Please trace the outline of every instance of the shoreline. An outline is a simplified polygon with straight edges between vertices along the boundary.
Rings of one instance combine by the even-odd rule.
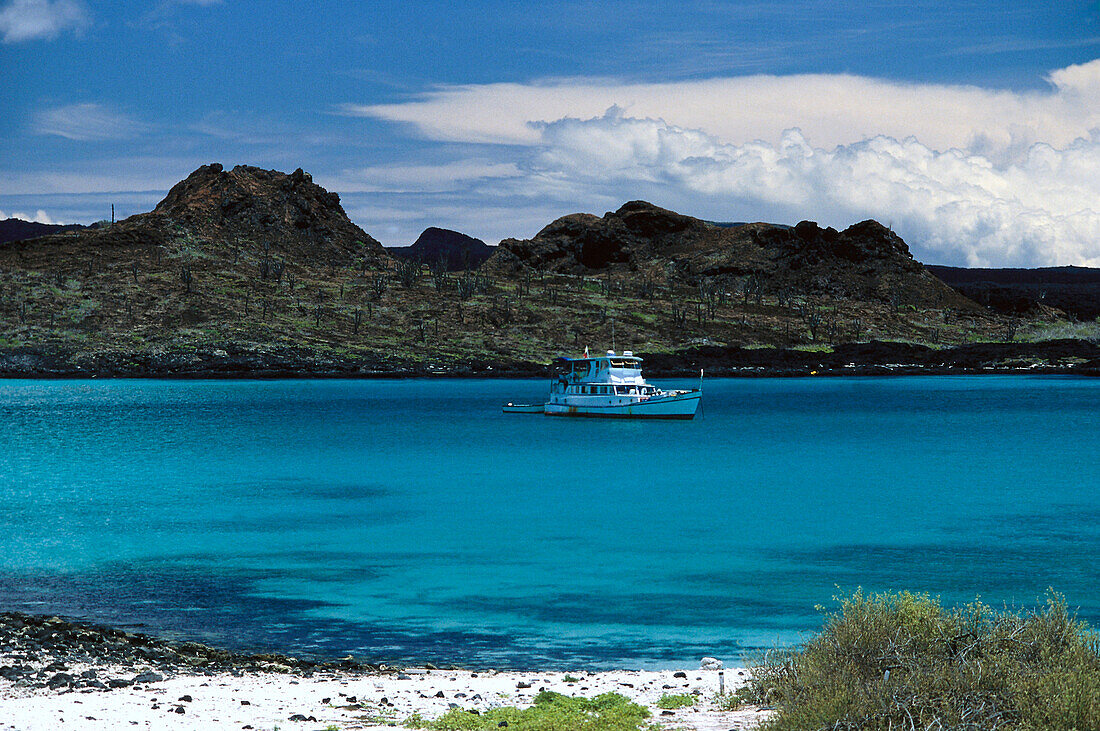
[[[366,379],[452,378],[461,379],[545,379],[547,365],[528,361],[475,359],[414,361],[360,354],[335,353],[287,346],[213,345],[178,350],[110,351],[89,352],[44,346],[0,347],[0,379],[72,379],[117,378],[199,380]],[[1100,343],[1068,339],[1035,342],[981,343],[938,348],[909,343],[876,341],[842,344],[819,350],[706,345],[665,353],[641,353],[647,378],[696,378],[702,368],[709,377],[774,378],[821,376],[1006,375],[1028,374],[1100,376]]]
[[[403,725],[414,713],[429,721],[455,708],[477,714],[502,706],[528,707],[542,690],[587,698],[612,691],[650,709],[651,720],[679,729],[705,731],[754,728],[770,711],[748,705],[737,710],[723,710],[714,702],[720,682],[728,694],[746,681],[745,668],[642,671],[507,671],[380,665],[352,660],[304,660],[279,654],[233,653],[197,643],[170,641],[90,623],[73,622],[57,617],[8,612],[0,614],[0,731],[137,728],[174,729],[378,729]],[[689,694],[697,699],[694,705],[669,711],[656,705],[663,695]]]

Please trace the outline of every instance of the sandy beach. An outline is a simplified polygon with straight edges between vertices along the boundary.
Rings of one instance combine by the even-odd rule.
[[[402,724],[415,712],[431,720],[455,706],[481,712],[500,705],[527,706],[541,689],[588,697],[614,691],[650,708],[654,720],[670,728],[709,731],[754,728],[765,713],[753,708],[730,712],[716,710],[710,700],[718,688],[717,671],[689,671],[686,678],[674,677],[675,671],[613,671],[580,675],[578,682],[565,683],[565,673],[444,671],[409,668],[399,673],[354,676],[335,674],[307,678],[290,674],[265,673],[245,675],[182,675],[114,690],[61,690],[18,688],[8,681],[0,681],[0,729],[18,731],[53,731],[57,729],[106,729],[135,728],[184,730],[189,729],[379,729]],[[692,708],[664,711],[655,705],[661,695],[699,691],[699,703]],[[78,672],[112,673],[112,669],[73,667]]]
[[[9,613],[0,616],[0,731],[54,731],[58,729],[282,729],[375,729],[403,725],[415,713],[430,721],[454,708],[480,713],[502,706],[526,707],[544,690],[570,696],[591,697],[614,691],[650,709],[652,720],[668,728],[713,731],[754,728],[769,712],[751,707],[723,712],[714,702],[721,683],[728,693],[744,682],[747,670],[734,668],[648,671],[536,672],[372,666],[351,661],[317,662],[276,655],[247,655],[227,652],[195,643],[170,642],[140,634],[57,619]],[[667,711],[656,706],[661,696],[691,694],[698,699],[693,706]]]

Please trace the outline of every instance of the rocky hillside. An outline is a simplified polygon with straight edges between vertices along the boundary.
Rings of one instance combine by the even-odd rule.
[[[346,263],[358,257],[366,257],[376,262],[385,257],[381,245],[372,237],[350,221],[340,204],[339,196],[313,183],[311,176],[299,169],[289,174],[240,165],[227,172],[217,163],[201,167],[175,186],[147,218],[177,230],[192,231],[215,242],[260,241],[271,245],[272,249],[299,260]]]
[[[478,269],[466,269],[490,247],[455,232],[429,228],[413,247],[411,259],[396,259],[347,217],[336,195],[316,185],[301,169],[289,174],[240,165],[227,171],[217,164],[203,166],[172,188],[155,209],[107,226],[0,245],[0,374],[246,375],[523,372],[560,354],[613,347],[655,354],[702,347],[819,349],[878,339],[946,345],[1012,338],[1028,324],[996,316],[947,287],[913,260],[903,240],[872,220],[839,232],[804,222],[793,228],[766,224],[717,225],[635,201],[601,217],[576,213],[553,222],[531,240],[505,240]],[[444,256],[452,272],[434,265]]]
[[[46,236],[9,244],[0,249],[0,261],[15,259],[25,266],[48,266],[64,270],[73,263],[85,265],[88,258],[108,261],[156,256],[184,256],[202,249],[200,259],[237,258],[242,251],[261,249],[267,257],[319,264],[337,263],[344,265],[360,259],[376,265],[388,259],[380,243],[349,220],[336,195],[313,183],[309,174],[299,170],[289,174],[240,165],[227,172],[217,163],[203,166],[174,186],[152,212],[135,215],[111,225]]]
[[[589,214],[572,214],[552,222],[530,240],[504,239],[488,265],[500,270],[592,274],[610,270],[663,283],[677,282],[694,287],[709,279],[726,288],[756,287],[765,295],[793,294],[888,303],[900,306],[978,310],[975,304],[930,274],[911,254],[903,239],[876,221],[864,221],[839,232],[805,220],[793,228],[763,223],[717,225],[669,211],[642,201],[630,202],[600,218]]]
[[[448,271],[457,271],[477,268],[492,255],[495,249],[479,239],[451,230],[434,227],[426,228],[410,247],[390,247],[386,250],[392,255],[423,262],[431,266],[437,262],[442,261]]]

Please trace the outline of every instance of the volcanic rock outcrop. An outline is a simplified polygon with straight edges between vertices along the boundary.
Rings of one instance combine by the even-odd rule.
[[[527,270],[584,275],[614,270],[660,282],[674,281],[694,285],[709,277],[728,281],[753,277],[767,293],[785,292],[925,307],[980,309],[977,305],[942,282],[914,260],[905,242],[888,228],[871,219],[838,231],[806,220],[793,227],[762,223],[724,227],[667,210],[643,201],[632,201],[602,217],[575,213],[555,220],[530,240],[504,239],[486,266],[512,272]]]
[[[13,243],[24,261],[44,253],[53,256],[90,250],[105,253],[120,247],[161,246],[171,250],[186,247],[227,249],[261,247],[288,260],[318,264],[346,264],[359,259],[374,264],[388,259],[380,243],[349,220],[337,196],[314,183],[310,175],[299,169],[289,174],[240,164],[228,171],[216,163],[202,166],[174,186],[152,212],[134,215],[110,226]]]

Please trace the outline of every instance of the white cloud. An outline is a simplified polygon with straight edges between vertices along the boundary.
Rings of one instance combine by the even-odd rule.
[[[5,44],[37,39],[49,39],[55,37],[65,30],[79,30],[88,24],[88,16],[84,4],[78,0],[12,0],[0,9],[0,33]]]
[[[59,170],[46,170],[0,169],[0,191],[7,196],[57,196],[142,191],[166,191],[202,164],[207,163],[210,159],[163,157],[127,157],[109,160],[90,161],[77,164],[73,169]]]
[[[55,224],[59,222],[54,220],[43,210],[39,208],[34,215],[30,215],[16,211],[11,212],[10,214],[0,210],[0,220],[11,218],[46,224]]]
[[[817,143],[831,147],[883,134],[900,139],[913,135],[933,149],[965,148],[977,143],[1002,152],[1039,140],[1062,147],[1100,125],[1100,64],[1099,60],[1051,73],[1049,90],[1016,92],[969,86],[903,83],[848,75],[749,76],[656,84],[631,84],[571,78],[547,83],[469,85],[440,88],[408,102],[377,105],[343,105],[342,113],[411,124],[419,133],[433,140],[538,146],[541,136],[532,122],[596,117],[615,105],[634,117],[662,119],[681,128],[702,130],[729,143],[741,144],[760,139],[777,144],[783,130],[796,126]]]
[[[36,134],[57,136],[76,141],[96,141],[132,138],[146,131],[148,126],[98,103],[82,103],[58,107],[38,113],[34,118],[33,130]]]
[[[1099,60],[1051,72],[1046,90],[1013,91],[954,85],[903,83],[845,75],[752,76],[659,84],[622,84],[606,80],[559,80],[544,83],[472,85],[440,88],[405,103],[343,107],[344,113],[410,124],[423,137],[444,142],[474,143],[497,163],[515,162],[526,174],[495,181],[497,193],[587,203],[648,197],[687,213],[722,219],[795,221],[810,217],[840,227],[869,216],[894,225],[924,261],[973,265],[1100,265],[1100,64]]]
[[[789,216],[789,222],[811,217],[840,227],[869,216],[892,224],[924,260],[980,266],[1080,264],[1100,267],[1100,131],[1060,148],[1039,142],[1026,150],[1018,161],[997,165],[982,155],[956,149],[938,152],[912,137],[902,140],[883,135],[829,148],[814,147],[798,129],[784,132],[777,143],[759,141],[738,145],[726,143],[704,132],[676,127],[659,120],[630,118],[613,111],[601,117],[584,120],[565,119],[539,126],[543,145],[534,167],[537,176],[548,179],[564,178],[588,189],[621,191],[624,199],[645,186],[681,200],[719,201],[727,211],[767,210]]]

